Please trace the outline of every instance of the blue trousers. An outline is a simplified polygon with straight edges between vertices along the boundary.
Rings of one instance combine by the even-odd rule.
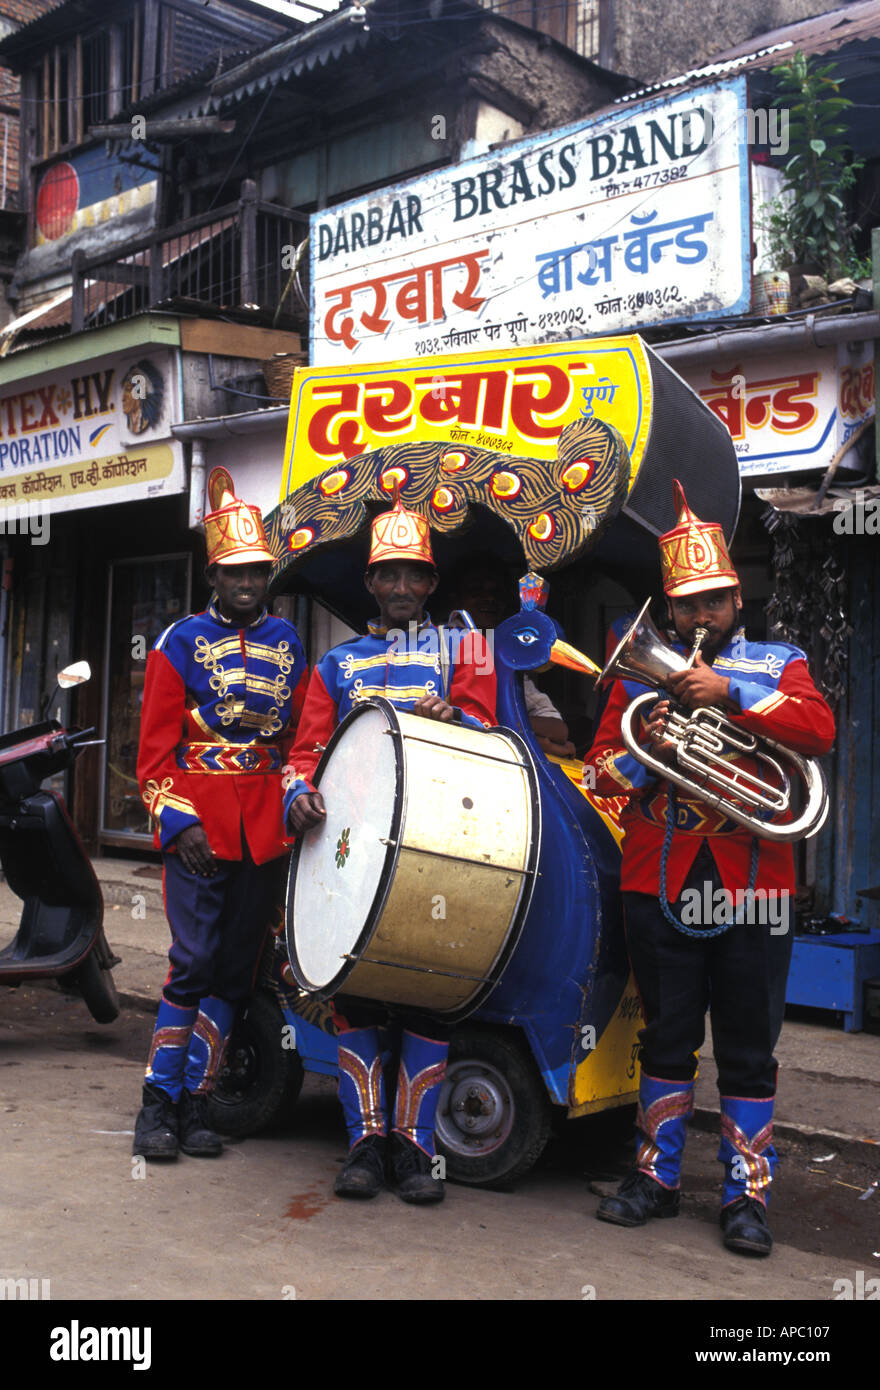
[[[251,990],[261,948],[270,922],[273,905],[283,888],[284,857],[257,867],[245,849],[242,861],[217,861],[217,873],[210,878],[188,872],[176,854],[163,855],[165,904],[173,939],[169,954],[170,969],[164,989],[165,997],[180,1005],[192,1005],[208,995],[231,1001],[247,998]]]
[[[757,922],[735,925],[722,935],[702,941],[683,935],[667,922],[655,897],[631,891],[623,894],[627,947],[647,1023],[640,1033],[642,1069],[651,1077],[688,1083],[694,1077],[697,1063],[694,1054],[704,1044],[706,1011],[710,1012],[720,1095],[766,1100],[775,1094],[777,1065],[773,1053],[782,1027],[787,977],[792,953],[794,922],[790,903],[785,920],[775,931]],[[720,876],[704,842],[684,887],[702,890],[705,881],[712,892],[722,887]],[[682,899],[671,906],[681,919]]]

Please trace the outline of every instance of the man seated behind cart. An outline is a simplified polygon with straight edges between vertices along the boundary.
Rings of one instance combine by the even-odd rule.
[[[452,611],[449,617],[449,625],[454,625],[458,611],[462,610],[471,617],[478,628],[490,632],[516,609],[511,587],[507,582],[502,563],[491,557],[477,556],[466,562],[456,573],[453,583]],[[530,723],[539,745],[545,753],[558,757],[574,757],[575,747],[569,738],[569,730],[559,711],[546,694],[537,687],[527,672],[523,677],[523,690]]]
[[[318,663],[312,675],[287,776],[286,823],[292,834],[302,834],[325,820],[324,801],[311,782],[319,757],[318,745],[326,745],[335,728],[361,699],[383,696],[397,708],[445,723],[454,719],[479,729],[496,724],[496,680],[491,654],[480,634],[467,631],[448,632],[443,644],[424,606],[438,584],[427,520],[396,502],[392,511],[381,514],[374,521],[365,585],[379,607],[379,618],[368,624],[368,634],[331,649]],[[443,1182],[432,1176],[435,1114],[446,1066],[451,1026],[428,1012],[340,998],[335,1003],[339,1031],[338,1090],[349,1135],[350,1153],[336,1180],[335,1191],[339,1196],[373,1197],[383,1188],[387,1155],[398,1196],[415,1204],[442,1200]],[[393,1116],[385,1094],[378,1027],[390,1023],[399,1035],[400,1061]]]

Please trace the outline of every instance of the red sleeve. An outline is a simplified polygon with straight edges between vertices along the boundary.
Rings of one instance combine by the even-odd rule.
[[[621,738],[621,719],[631,700],[622,681],[617,680],[613,686],[592,745],[585,756],[585,772],[592,768],[595,776],[594,789],[599,796],[617,796],[640,793],[655,783],[656,779],[648,769],[628,752]]]
[[[292,694],[290,721],[278,742],[282,757],[282,762],[285,766],[290,760],[291,751],[295,742],[309,684],[309,673],[306,665]]]
[[[311,676],[299,719],[294,745],[285,776],[286,789],[297,794],[315,791],[311,780],[323,750],[337,725],[338,719],[336,702],[327,690],[317,666]]]
[[[483,727],[494,727],[497,723],[497,682],[492,653],[481,633],[469,631],[465,634],[457,651],[448,699],[449,703],[461,709],[463,714],[478,722]]]
[[[785,666],[776,691],[762,694],[753,703],[749,696],[750,686],[739,682],[736,693],[743,708],[742,713],[729,716],[732,722],[756,734],[765,735],[795,752],[812,757],[827,753],[832,745],[835,733],[835,722],[830,707],[814,685],[805,660],[795,659]]]
[[[162,651],[150,651],[147,659],[137,767],[137,776],[142,796],[158,829],[161,846],[164,850],[182,830],[201,821],[199,812],[187,794],[189,789],[187,774],[176,765],[175,750],[184,736],[185,714],[185,690],[182,678]]]

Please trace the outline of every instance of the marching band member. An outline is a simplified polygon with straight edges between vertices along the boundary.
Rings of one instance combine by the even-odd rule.
[[[479,729],[495,725],[496,681],[491,655],[479,634],[454,630],[441,638],[423,607],[438,584],[427,521],[396,502],[392,510],[375,518],[365,583],[379,608],[379,619],[370,623],[368,634],[331,649],[317,664],[311,679],[293,752],[285,803],[289,831],[300,835],[325,819],[324,802],[309,780],[319,760],[316,745],[326,745],[334,729],[363,697],[384,696],[396,707],[424,717],[448,722],[454,718]],[[384,1186],[387,1157],[399,1197],[420,1204],[443,1200],[443,1181],[433,1175],[434,1119],[445,1071],[451,1026],[431,1014],[395,1006],[390,1017],[400,1036],[400,1061],[395,1096],[386,1100],[378,1026],[390,1019],[387,1007],[342,998],[335,1001],[339,1041],[338,1055],[339,1093],[349,1137],[350,1153],[334,1184],[338,1196],[373,1198]]]
[[[181,1150],[194,1156],[217,1156],[223,1145],[206,1121],[204,1105],[219,1072],[239,1001],[247,997],[276,892],[278,861],[289,847],[283,836],[282,776],[308,680],[304,654],[294,626],[268,613],[264,603],[272,562],[259,509],[236,498],[228,472],[214,469],[207,485],[212,510],[205,518],[209,579],[217,595],[206,611],[186,617],[163,631],[147,659],[137,776],[155,827],[155,845],[163,851],[165,906],[172,934],[169,973],[162,993],[132,1151],[149,1159],[174,1159]]]
[[[698,798],[656,777],[622,746],[621,719],[630,701],[647,687],[619,679],[614,685],[586,763],[595,769],[597,793],[628,795],[621,879],[628,951],[643,1007],[637,1161],[615,1196],[601,1200],[596,1216],[622,1226],[641,1226],[651,1217],[672,1217],[678,1214],[680,1174],[687,1119],[692,1111],[696,1057],[703,1042],[706,1010],[710,1010],[721,1107],[720,1161],[725,1165],[721,1217],[724,1245],[736,1251],[767,1256],[773,1243],[766,1217],[768,1190],[777,1160],[771,1137],[777,1066],[773,1053],[782,1024],[793,931],[794,862],[790,844],[759,838]],[[676,481],[677,525],[659,540],[669,619],[677,635],[676,651],[689,653],[699,626],[709,633],[692,667],[669,678],[671,694],[688,712],[699,706],[721,707],[732,723],[810,757],[828,752],[834,737],[833,715],[811,680],[804,652],[785,643],[749,642],[737,622],[743,598],[719,525],[696,519]],[[690,901],[734,903],[747,886],[777,897],[785,910],[775,927],[717,911],[697,929],[685,924],[680,894]],[[674,761],[674,747],[661,736],[670,702],[664,698],[651,708],[640,741],[665,763]]]

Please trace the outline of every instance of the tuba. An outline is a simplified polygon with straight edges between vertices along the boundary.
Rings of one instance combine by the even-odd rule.
[[[651,686],[652,690],[629,703],[621,723],[622,738],[629,753],[657,776],[686,789],[756,835],[782,844],[816,835],[827,818],[829,803],[824,775],[818,761],[801,756],[766,737],[751,734],[731,723],[717,707],[701,707],[688,714],[678,707],[672,709],[665,725],[664,737],[675,745],[676,766],[664,763],[640,746],[634,732],[635,722],[644,708],[657,700],[654,691],[663,689],[670,675],[690,668],[707,634],[698,628],[694,647],[688,659],[678,654],[663,638],[647,614],[649,598],[616,649],[596,682],[609,678],[631,680]],[[791,805],[791,769],[800,776],[806,797],[802,812],[790,822],[773,825],[767,818],[786,813]],[[776,780],[766,780],[731,764],[731,758],[747,754],[772,770]]]

